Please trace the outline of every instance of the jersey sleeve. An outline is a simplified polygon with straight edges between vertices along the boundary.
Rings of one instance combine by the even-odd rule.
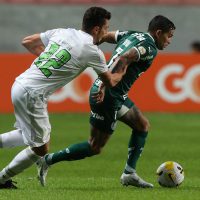
[[[108,67],[107,66],[105,57],[103,53],[99,48],[91,57],[91,58],[88,63],[88,67],[92,67],[98,75],[99,74],[103,73],[107,71],[108,71]]]
[[[116,42],[118,42],[124,37],[129,35],[133,33],[133,31],[122,31],[118,30],[117,32],[116,30],[115,37]]]
[[[146,42],[144,42],[137,44],[134,48],[136,49],[139,55],[139,57],[138,61],[146,61],[150,63],[152,62],[155,57],[157,53],[157,49],[150,44]]]
[[[58,29],[51,29],[53,30],[49,30],[45,32],[41,33],[40,32],[40,37],[42,41],[45,46],[45,48],[48,44],[50,39],[54,34],[57,30]]]

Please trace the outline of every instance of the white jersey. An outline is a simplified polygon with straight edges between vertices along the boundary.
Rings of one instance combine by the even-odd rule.
[[[29,69],[16,78],[16,81],[19,83],[27,90],[37,94],[41,94],[47,97],[58,89],[62,87],[68,83],[82,72],[88,67],[92,67],[98,75],[108,70],[103,52],[95,45],[93,44],[93,40],[92,36],[80,30],[68,28],[69,29],[56,29],[50,30],[40,34],[41,39],[45,46],[44,52],[37,58],[33,62]]]

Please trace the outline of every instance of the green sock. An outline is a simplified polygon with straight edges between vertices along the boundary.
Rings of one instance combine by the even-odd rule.
[[[63,161],[70,161],[84,159],[85,157],[89,157],[94,155],[94,153],[93,153],[89,143],[87,142],[89,141],[86,141],[81,143],[75,144],[74,144],[65,149],[55,153],[47,154],[45,157],[45,161],[46,159],[47,164],[51,165],[58,162]]]
[[[148,132],[140,131],[138,131],[134,130],[130,138],[128,148],[128,157],[126,165],[124,172],[125,173],[130,173],[135,172],[137,162],[143,150],[145,143],[145,142]]]

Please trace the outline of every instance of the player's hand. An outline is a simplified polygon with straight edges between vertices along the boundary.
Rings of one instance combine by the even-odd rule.
[[[96,102],[97,104],[98,102],[98,104],[103,102],[105,94],[104,88],[103,90],[101,90],[97,92],[92,94],[92,98],[94,98]]]
[[[105,94],[105,88],[103,83],[100,87],[99,91],[92,94],[92,98],[94,98],[96,102],[97,104],[98,102],[98,104],[103,102]]]

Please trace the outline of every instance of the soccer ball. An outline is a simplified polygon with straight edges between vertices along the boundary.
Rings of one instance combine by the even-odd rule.
[[[156,173],[158,177],[158,182],[161,186],[166,187],[176,187],[180,185],[183,182],[184,178],[184,173],[183,169],[181,165],[175,162],[171,161],[167,161],[160,165],[157,170]]]

